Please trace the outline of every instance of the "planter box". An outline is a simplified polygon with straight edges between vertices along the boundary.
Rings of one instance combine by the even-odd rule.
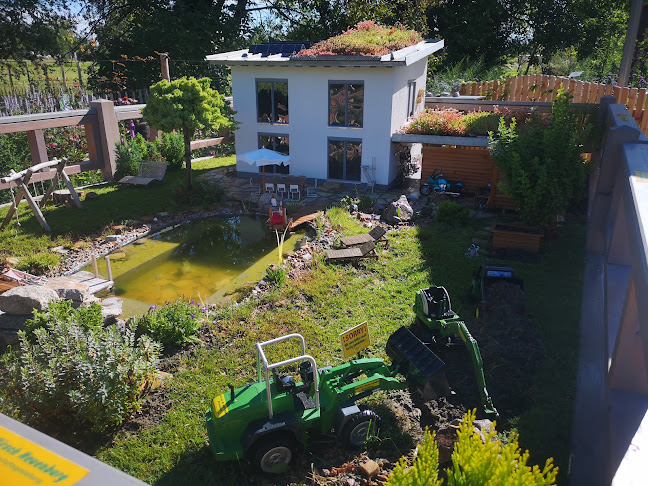
[[[492,248],[495,249],[501,248],[520,249],[534,254],[539,252],[543,235],[543,232],[538,228],[514,224],[502,224],[496,223],[491,226],[492,240]]]

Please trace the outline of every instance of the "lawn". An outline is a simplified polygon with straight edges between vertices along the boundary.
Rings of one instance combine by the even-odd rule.
[[[459,314],[468,316],[474,310],[465,297],[472,272],[484,258],[470,259],[463,255],[474,234],[487,224],[488,220],[472,220],[468,225],[452,230],[438,224],[406,228],[390,233],[390,246],[378,259],[359,266],[332,266],[318,259],[311,272],[299,280],[292,280],[257,300],[250,300],[221,309],[213,315],[202,345],[175,357],[166,366],[174,375],[164,395],[164,413],[160,421],[137,431],[121,431],[97,452],[100,459],[145,481],[157,484],[241,484],[259,479],[245,464],[215,462],[208,447],[203,415],[214,395],[227,389],[228,384],[239,386],[254,379],[255,364],[254,343],[292,332],[304,334],[308,350],[321,365],[340,363],[339,333],[363,321],[368,321],[373,345],[363,354],[368,357],[385,358],[384,346],[389,335],[402,325],[408,326],[415,321],[411,308],[415,291],[431,284],[445,285],[453,299],[453,307]],[[569,457],[571,410],[576,366],[584,226],[581,221],[572,221],[561,230],[558,238],[548,243],[540,264],[514,264],[525,280],[530,310],[546,341],[547,357],[541,364],[533,387],[528,391],[531,408],[497,427],[502,432],[517,430],[521,437],[521,445],[532,450],[532,462],[541,464],[552,455],[562,471],[561,479],[565,483]],[[277,484],[305,481],[309,463],[321,468],[335,466],[317,454],[306,453],[301,459],[302,466],[292,476],[276,478]],[[357,222],[338,209],[328,211],[333,221],[346,227],[346,235],[362,231]],[[401,437],[393,442],[403,452],[413,445]],[[388,449],[392,440],[391,436],[378,447]],[[289,357],[286,352],[271,357],[275,359]],[[355,456],[349,451],[347,461]],[[336,448],[332,440],[328,447]]]

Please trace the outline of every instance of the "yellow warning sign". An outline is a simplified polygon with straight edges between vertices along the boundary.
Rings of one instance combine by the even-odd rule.
[[[90,472],[86,469],[20,436],[5,428],[0,426],[0,476],[3,484],[15,486],[70,486],[75,484]]]
[[[380,379],[374,379],[374,380],[361,384],[355,387],[354,391],[357,395],[363,392],[368,390],[372,390],[379,387],[380,383]]]
[[[346,359],[350,357],[369,346],[371,344],[369,334],[367,323],[365,322],[348,330],[340,334],[342,348],[343,358]]]
[[[224,394],[215,397],[213,401],[212,408],[213,413],[215,418],[219,418],[223,416],[229,412],[228,408],[226,404],[226,399]]]

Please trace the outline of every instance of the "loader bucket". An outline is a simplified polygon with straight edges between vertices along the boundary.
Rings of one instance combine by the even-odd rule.
[[[386,352],[394,364],[399,365],[399,372],[405,376],[409,382],[417,388],[426,401],[441,396],[449,395],[451,391],[443,370],[445,363],[413,334],[408,328],[401,327],[390,336],[386,345]]]

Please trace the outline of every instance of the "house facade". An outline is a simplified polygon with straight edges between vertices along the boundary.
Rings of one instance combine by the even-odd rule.
[[[271,52],[287,49],[284,43],[266,44],[243,50],[208,56],[207,61],[231,66],[233,104],[239,126],[236,135],[236,153],[241,154],[263,146],[291,156],[290,166],[266,166],[266,171],[351,183],[373,183],[387,186],[396,178],[397,170],[391,138],[414,115],[423,109],[424,103],[428,56],[443,47],[443,41],[426,41],[383,56],[320,56],[304,57]],[[246,175],[259,172],[258,167],[237,160],[237,172]],[[253,53],[267,45],[264,53]]]

